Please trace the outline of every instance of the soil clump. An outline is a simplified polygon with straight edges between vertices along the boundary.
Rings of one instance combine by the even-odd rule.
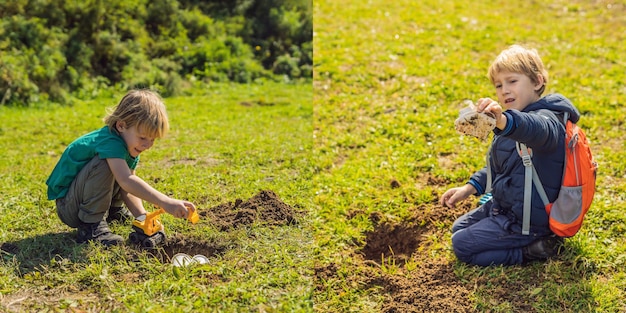
[[[254,224],[269,226],[280,226],[297,224],[296,213],[294,209],[289,205],[285,203],[271,190],[263,190],[249,199],[245,200],[237,199],[233,202],[226,202],[198,213],[205,218],[221,230],[224,231]]]

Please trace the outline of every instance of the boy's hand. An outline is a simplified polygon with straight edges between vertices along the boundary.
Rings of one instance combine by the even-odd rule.
[[[467,100],[465,101],[469,103],[467,107],[460,110],[458,118],[454,122],[455,130],[461,134],[473,136],[482,140],[486,140],[496,125],[496,121],[492,114],[480,113],[476,112],[476,106],[471,101]]]
[[[444,206],[451,208],[455,207],[456,203],[465,199],[476,192],[476,190],[471,184],[467,184],[461,187],[452,188],[446,191],[442,196],[440,200],[440,204]]]
[[[187,218],[191,211],[189,210],[195,211],[196,209],[194,204],[188,201],[173,199],[171,199],[171,202],[163,206],[166,212],[167,212],[175,217],[180,218]]]
[[[502,114],[503,110],[502,106],[496,101],[489,98],[480,98],[476,103],[476,111],[478,112],[491,113],[495,117],[496,121],[496,127],[501,130],[506,127],[507,120],[506,115]]]

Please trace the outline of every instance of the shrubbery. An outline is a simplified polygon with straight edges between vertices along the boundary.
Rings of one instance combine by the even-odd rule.
[[[11,104],[23,105],[44,100],[66,102],[70,95],[83,98],[95,96],[104,88],[115,86],[124,88],[148,87],[160,90],[165,96],[179,94],[189,82],[230,81],[244,83],[278,74],[293,79],[312,77],[312,15],[311,0],[236,0],[228,1],[172,0],[91,0],[75,1],[53,0],[14,0],[0,3],[0,105]]]

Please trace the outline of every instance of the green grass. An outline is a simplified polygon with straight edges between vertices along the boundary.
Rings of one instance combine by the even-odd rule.
[[[623,121],[626,117],[623,48],[626,30],[625,2],[553,1],[533,2],[479,1],[375,1],[314,1],[315,48],[314,69],[314,163],[316,170],[313,185],[317,207],[313,214],[316,261],[316,268],[338,267],[336,276],[318,279],[314,301],[317,311],[378,312],[388,303],[390,291],[363,283],[369,276],[389,272],[389,265],[378,272],[370,270],[358,253],[365,243],[365,232],[375,228],[366,215],[377,211],[397,222],[403,222],[418,213],[449,210],[436,204],[438,197],[448,188],[465,183],[471,173],[482,166],[488,143],[457,135],[453,126],[463,99],[495,98],[495,91],[486,77],[487,67],[500,51],[512,44],[520,43],[537,49],[549,70],[548,92],[559,92],[570,98],[583,114],[580,124],[587,132],[600,167],[595,202],[580,234],[566,242],[567,252],[556,260],[524,267],[477,268],[458,263],[450,250],[448,230],[455,217],[436,221],[440,236],[427,237],[416,254],[431,258],[441,257],[449,261],[457,276],[471,291],[471,305],[467,310],[499,312],[626,312],[625,273],[626,186],[625,139]],[[411,277],[412,266],[424,258],[413,255],[414,261],[395,268],[390,274]],[[398,189],[390,186],[392,179],[399,183]]]
[[[302,213],[297,225],[270,227],[258,223],[238,230],[220,231],[205,220],[195,225],[163,215],[168,233],[204,243],[203,249],[213,251],[210,265],[180,269],[126,246],[103,249],[96,245],[75,245],[73,231],[58,220],[53,203],[45,198],[45,181],[66,145],[76,137],[101,126],[105,108],[116,104],[121,94],[68,107],[0,108],[0,243],[13,243],[18,251],[0,252],[0,311],[92,311],[175,312],[198,311],[243,312],[388,312],[396,294],[410,290],[386,288],[376,282],[393,282],[399,287],[428,282],[452,288],[446,293],[452,300],[458,286],[467,291],[468,312],[626,312],[626,214],[626,154],[623,122],[626,117],[623,48],[626,26],[625,4],[602,1],[497,2],[489,1],[323,1],[314,1],[314,85],[211,85],[199,95],[166,99],[172,126],[171,133],[143,155],[138,174],[158,189],[174,197],[193,201],[202,210],[239,198],[246,199],[268,188]],[[524,266],[479,268],[458,263],[450,249],[449,227],[459,212],[440,207],[436,200],[447,188],[464,183],[473,171],[482,166],[488,143],[457,135],[452,126],[463,100],[496,95],[486,76],[487,66],[501,50],[517,42],[538,48],[550,73],[548,92],[559,92],[570,98],[584,115],[580,124],[587,132],[600,167],[596,199],[580,234],[567,240],[565,253],[551,261]],[[410,229],[426,229],[412,256],[386,255],[377,260],[365,260],[361,253],[369,232],[378,231],[374,218]],[[113,231],[127,237],[131,227],[113,224]],[[438,281],[437,271],[454,274],[452,279]],[[424,295],[418,293],[402,298],[407,302]]]
[[[196,225],[164,215],[162,219],[168,233],[185,237],[190,241],[202,242],[208,250],[215,248],[217,253],[210,255],[211,264],[176,270],[168,263],[128,246],[114,247],[107,250],[97,245],[77,245],[73,240],[76,233],[57,218],[53,201],[46,200],[45,181],[67,144],[80,135],[102,126],[106,108],[117,104],[122,94],[87,102],[80,102],[71,107],[14,108],[0,107],[0,157],[3,161],[0,165],[0,243],[11,243],[19,249],[13,253],[3,252],[0,259],[0,311],[52,311],[69,309],[146,312],[218,311],[223,312],[262,311],[312,311],[312,238],[306,212],[311,209],[312,93],[311,84],[294,85],[267,83],[254,85],[215,85],[194,96],[165,99],[170,119],[171,131],[165,138],[157,140],[152,149],[143,153],[137,174],[157,189],[176,198],[191,200],[201,210],[239,199],[248,199],[262,190],[271,190],[300,213],[297,225],[269,227],[259,223],[231,231],[220,231],[205,220]],[[128,225],[111,224],[112,231],[127,237],[131,230]]]

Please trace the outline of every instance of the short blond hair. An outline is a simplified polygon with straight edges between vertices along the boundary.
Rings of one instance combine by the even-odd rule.
[[[540,75],[543,79],[543,85],[537,92],[539,96],[544,92],[548,81],[548,73],[538,53],[535,49],[528,49],[520,45],[513,45],[501,52],[488,69],[488,75],[492,84],[495,84],[495,75],[503,71],[508,72],[523,74],[529,77],[534,84],[538,84]]]
[[[169,129],[169,124],[166,109],[162,99],[157,92],[149,90],[131,90],[122,98],[118,105],[108,110],[108,114],[104,119],[110,130],[116,130],[117,122],[124,122],[128,128],[136,125],[139,130],[154,138],[163,138]]]

